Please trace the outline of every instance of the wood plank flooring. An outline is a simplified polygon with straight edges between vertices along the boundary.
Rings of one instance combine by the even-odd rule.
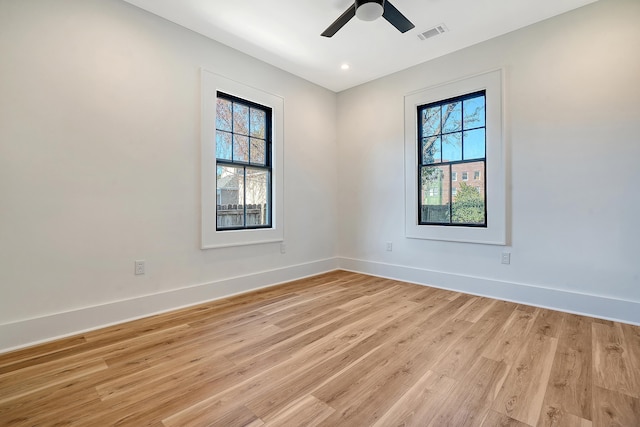
[[[339,271],[83,334],[0,356],[0,426],[227,426],[569,426],[640,426],[640,327],[563,313],[343,271]]]

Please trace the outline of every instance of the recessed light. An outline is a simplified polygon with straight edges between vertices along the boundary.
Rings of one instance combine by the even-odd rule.
[[[344,63],[344,64],[341,65],[341,69],[344,70],[348,70],[350,68],[349,64]]]

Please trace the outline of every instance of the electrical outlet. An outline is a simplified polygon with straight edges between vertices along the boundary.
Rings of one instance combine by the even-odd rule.
[[[386,242],[386,251],[391,251],[393,250],[393,246],[392,242]]]
[[[510,256],[511,254],[507,252],[503,252],[501,256],[501,263],[504,264],[510,264]]]
[[[145,261],[143,260],[136,260],[135,263],[135,275],[144,275],[145,273]]]
[[[281,254],[285,254],[286,252],[286,245],[285,243],[281,243],[280,246],[280,252]]]

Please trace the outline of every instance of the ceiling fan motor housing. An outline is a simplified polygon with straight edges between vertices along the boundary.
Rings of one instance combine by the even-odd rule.
[[[355,0],[356,12],[356,17],[364,21],[372,21],[382,16],[384,11],[384,0]]]

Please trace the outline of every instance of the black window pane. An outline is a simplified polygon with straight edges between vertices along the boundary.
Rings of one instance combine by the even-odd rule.
[[[254,165],[265,165],[266,155],[266,141],[262,139],[252,138],[250,140],[251,147],[250,154],[250,163]]]
[[[485,189],[484,174],[478,173],[478,179],[474,179],[473,183],[463,182],[458,182],[454,183],[455,195],[452,205],[452,224],[458,224],[481,225],[486,225],[485,206]],[[484,170],[485,162],[479,162],[468,163],[451,166],[455,169],[458,168],[458,170],[462,168],[475,170],[479,171]],[[463,177],[467,173],[463,171]],[[474,178],[476,175],[474,171]]]
[[[249,137],[233,134],[233,160],[239,162],[248,162],[249,156]]]
[[[232,131],[232,102],[227,100],[218,98],[216,104],[216,129],[221,130],[228,131]]]
[[[423,138],[422,143],[422,164],[426,164],[441,163],[441,138],[438,136],[431,136],[433,137]]]
[[[235,228],[244,226],[244,168],[231,166],[218,166],[216,179],[217,213],[217,228]]]
[[[422,109],[421,113],[422,119],[422,137],[426,137],[439,134],[441,133],[441,114],[440,116],[441,106],[435,107]]]
[[[420,203],[420,223],[435,223],[446,224],[450,223],[450,179],[448,166],[426,166],[421,168],[420,178],[421,180]]]
[[[463,155],[465,160],[479,159],[485,157],[485,128],[482,128],[464,132],[463,139],[464,137],[464,151]]]
[[[480,127],[485,127],[485,95],[480,95],[470,99],[468,99],[463,102],[464,106],[464,130],[468,129]]]
[[[442,133],[453,132],[462,130],[462,102],[459,101],[451,103],[442,105],[442,114],[443,128]]]
[[[456,161],[462,160],[462,132],[457,132],[455,133],[443,135],[442,140],[442,156],[443,162]]]
[[[267,170],[262,169],[246,168],[246,193],[247,215],[247,226],[262,226],[270,224],[270,219],[269,214],[270,210],[268,205],[269,201],[269,189],[270,175]]]
[[[250,110],[250,136],[265,139],[266,115],[264,111],[252,108]]]
[[[232,134],[227,132],[221,131],[216,131],[216,158],[224,160],[232,160]]]
[[[233,130],[234,134],[249,135],[249,107],[243,105],[238,103],[233,103]]]

